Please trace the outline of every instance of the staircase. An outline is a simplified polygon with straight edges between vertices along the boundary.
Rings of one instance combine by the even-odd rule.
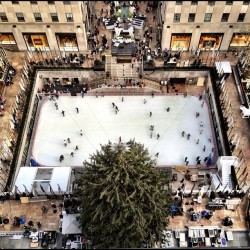
[[[108,56],[106,59],[105,71],[110,73],[110,78],[115,79],[122,80],[125,78],[133,78],[131,79],[138,78],[139,76],[139,72],[136,71],[136,67],[135,65],[132,69],[132,64],[130,63],[117,63],[117,57]]]

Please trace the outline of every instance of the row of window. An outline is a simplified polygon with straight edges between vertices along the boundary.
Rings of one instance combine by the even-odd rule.
[[[211,22],[212,17],[212,13],[205,13],[204,22]],[[221,22],[227,22],[229,18],[230,13],[223,13],[222,15]],[[181,14],[182,13],[175,13],[174,16],[173,22],[180,22]],[[196,13],[189,13],[188,22],[194,22],[195,20]],[[243,22],[245,17],[246,13],[239,13],[239,15],[237,21],[238,22]]]
[[[13,5],[14,4],[19,4],[19,1],[11,1]],[[38,1],[30,1],[30,4],[37,4]],[[50,4],[54,4],[56,2],[54,1],[47,1],[49,5]],[[70,4],[70,1],[63,1],[63,2],[65,5]],[[0,3],[1,5],[1,1]]]
[[[215,1],[208,1],[208,5],[215,5]],[[233,1],[226,1],[226,5],[233,5]],[[191,1],[191,5],[197,5],[198,3],[198,1]],[[176,5],[182,5],[183,1],[176,1]],[[249,1],[243,1],[243,5],[249,5]]]
[[[16,13],[16,15],[18,22],[25,22],[25,19],[23,13]],[[34,16],[36,22],[41,22],[43,21],[41,15],[41,13],[34,13],[33,12]],[[52,22],[59,22],[58,16],[57,13],[49,13],[51,14],[51,18]],[[6,13],[0,13],[0,20],[3,22],[8,22],[8,17],[7,19]],[[71,22],[75,21],[73,19],[73,14],[71,13],[66,13],[66,16],[67,22]]]

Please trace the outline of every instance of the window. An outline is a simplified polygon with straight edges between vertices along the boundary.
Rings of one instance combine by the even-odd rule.
[[[54,1],[48,1],[48,4],[54,4]]]
[[[18,20],[18,22],[25,22],[24,16],[23,13],[16,13],[16,16]]]
[[[195,20],[195,13],[189,13],[188,22],[194,22]]]
[[[221,22],[227,22],[229,17],[229,13],[223,13],[221,20]]]
[[[197,5],[198,3],[198,1],[191,1],[191,5]]]
[[[243,1],[243,5],[249,5],[249,1]]]
[[[204,23],[205,22],[210,22],[212,17],[212,13],[205,13]]]
[[[30,1],[30,4],[37,4],[37,1]]]
[[[180,20],[181,14],[179,13],[175,13],[174,16],[173,22],[180,22]]]
[[[57,13],[51,13],[51,16],[52,22],[59,22]]]
[[[208,1],[208,5],[215,5],[215,1]]]
[[[238,17],[237,23],[238,22],[243,22],[245,17],[246,13],[240,13]]]
[[[226,5],[232,5],[233,3],[233,1],[226,1]]]
[[[0,13],[0,18],[2,22],[8,22],[8,17],[7,19],[6,13]]]
[[[12,4],[19,4],[19,1],[12,1]]]
[[[36,22],[42,22],[42,18],[40,13],[34,13],[34,17]]]
[[[62,2],[66,5],[70,5],[70,1],[64,1]]]
[[[73,22],[73,14],[71,13],[66,13],[67,22]]]
[[[182,5],[182,1],[176,1],[176,5]]]

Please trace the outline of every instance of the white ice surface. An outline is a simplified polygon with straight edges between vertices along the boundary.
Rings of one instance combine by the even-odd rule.
[[[123,103],[120,96],[107,96],[103,97],[87,96],[60,96],[57,102],[60,109],[55,109],[55,101],[45,100],[40,110],[39,119],[35,132],[32,155],[41,165],[50,166],[82,166],[84,159],[89,160],[89,155],[94,153],[100,149],[100,144],[106,144],[109,140],[112,142],[118,142],[120,136],[124,142],[134,138],[138,142],[143,143],[151,155],[155,158],[155,154],[159,151],[159,155],[157,159],[158,165],[185,165],[184,159],[187,155],[189,161],[189,165],[196,165],[196,156],[200,156],[203,164],[203,159],[211,153],[214,143],[210,143],[208,139],[212,132],[209,115],[208,107],[206,103],[202,106],[198,96],[189,95],[185,98],[181,95],[167,96],[124,96],[124,101]],[[112,105],[112,101],[116,104],[120,111],[116,115]],[[184,131],[192,135],[189,141],[186,136],[182,137],[181,132]],[[153,138],[150,138],[150,125],[154,125]],[[201,120],[204,126],[204,131],[200,135],[200,124]],[[72,141],[65,147],[63,141],[68,138]],[[60,154],[65,156],[64,161],[60,164],[59,159]],[[198,118],[194,117],[196,112],[201,113]],[[61,115],[61,110],[65,110],[65,117]],[[79,150],[75,151],[75,145],[79,145]],[[83,131],[83,136],[79,136],[81,128]],[[157,133],[160,133],[160,139],[156,138]],[[74,157],[70,156],[71,151],[75,153]],[[144,99],[148,100],[146,104],[142,103]],[[148,117],[151,110],[153,117]],[[199,144],[195,144],[198,138],[200,140]],[[76,107],[79,107],[79,113],[76,112]],[[170,106],[170,112],[165,111]],[[205,153],[203,150],[204,145],[206,145]]]

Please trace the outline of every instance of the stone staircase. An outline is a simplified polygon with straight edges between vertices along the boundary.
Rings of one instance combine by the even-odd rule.
[[[107,56],[106,55],[105,71],[110,73],[109,76],[110,74],[109,78],[115,79],[122,80],[125,78],[130,78],[134,79],[139,77],[139,73],[136,70],[137,66],[135,65],[132,69],[132,64],[130,63],[117,63],[117,57]]]

